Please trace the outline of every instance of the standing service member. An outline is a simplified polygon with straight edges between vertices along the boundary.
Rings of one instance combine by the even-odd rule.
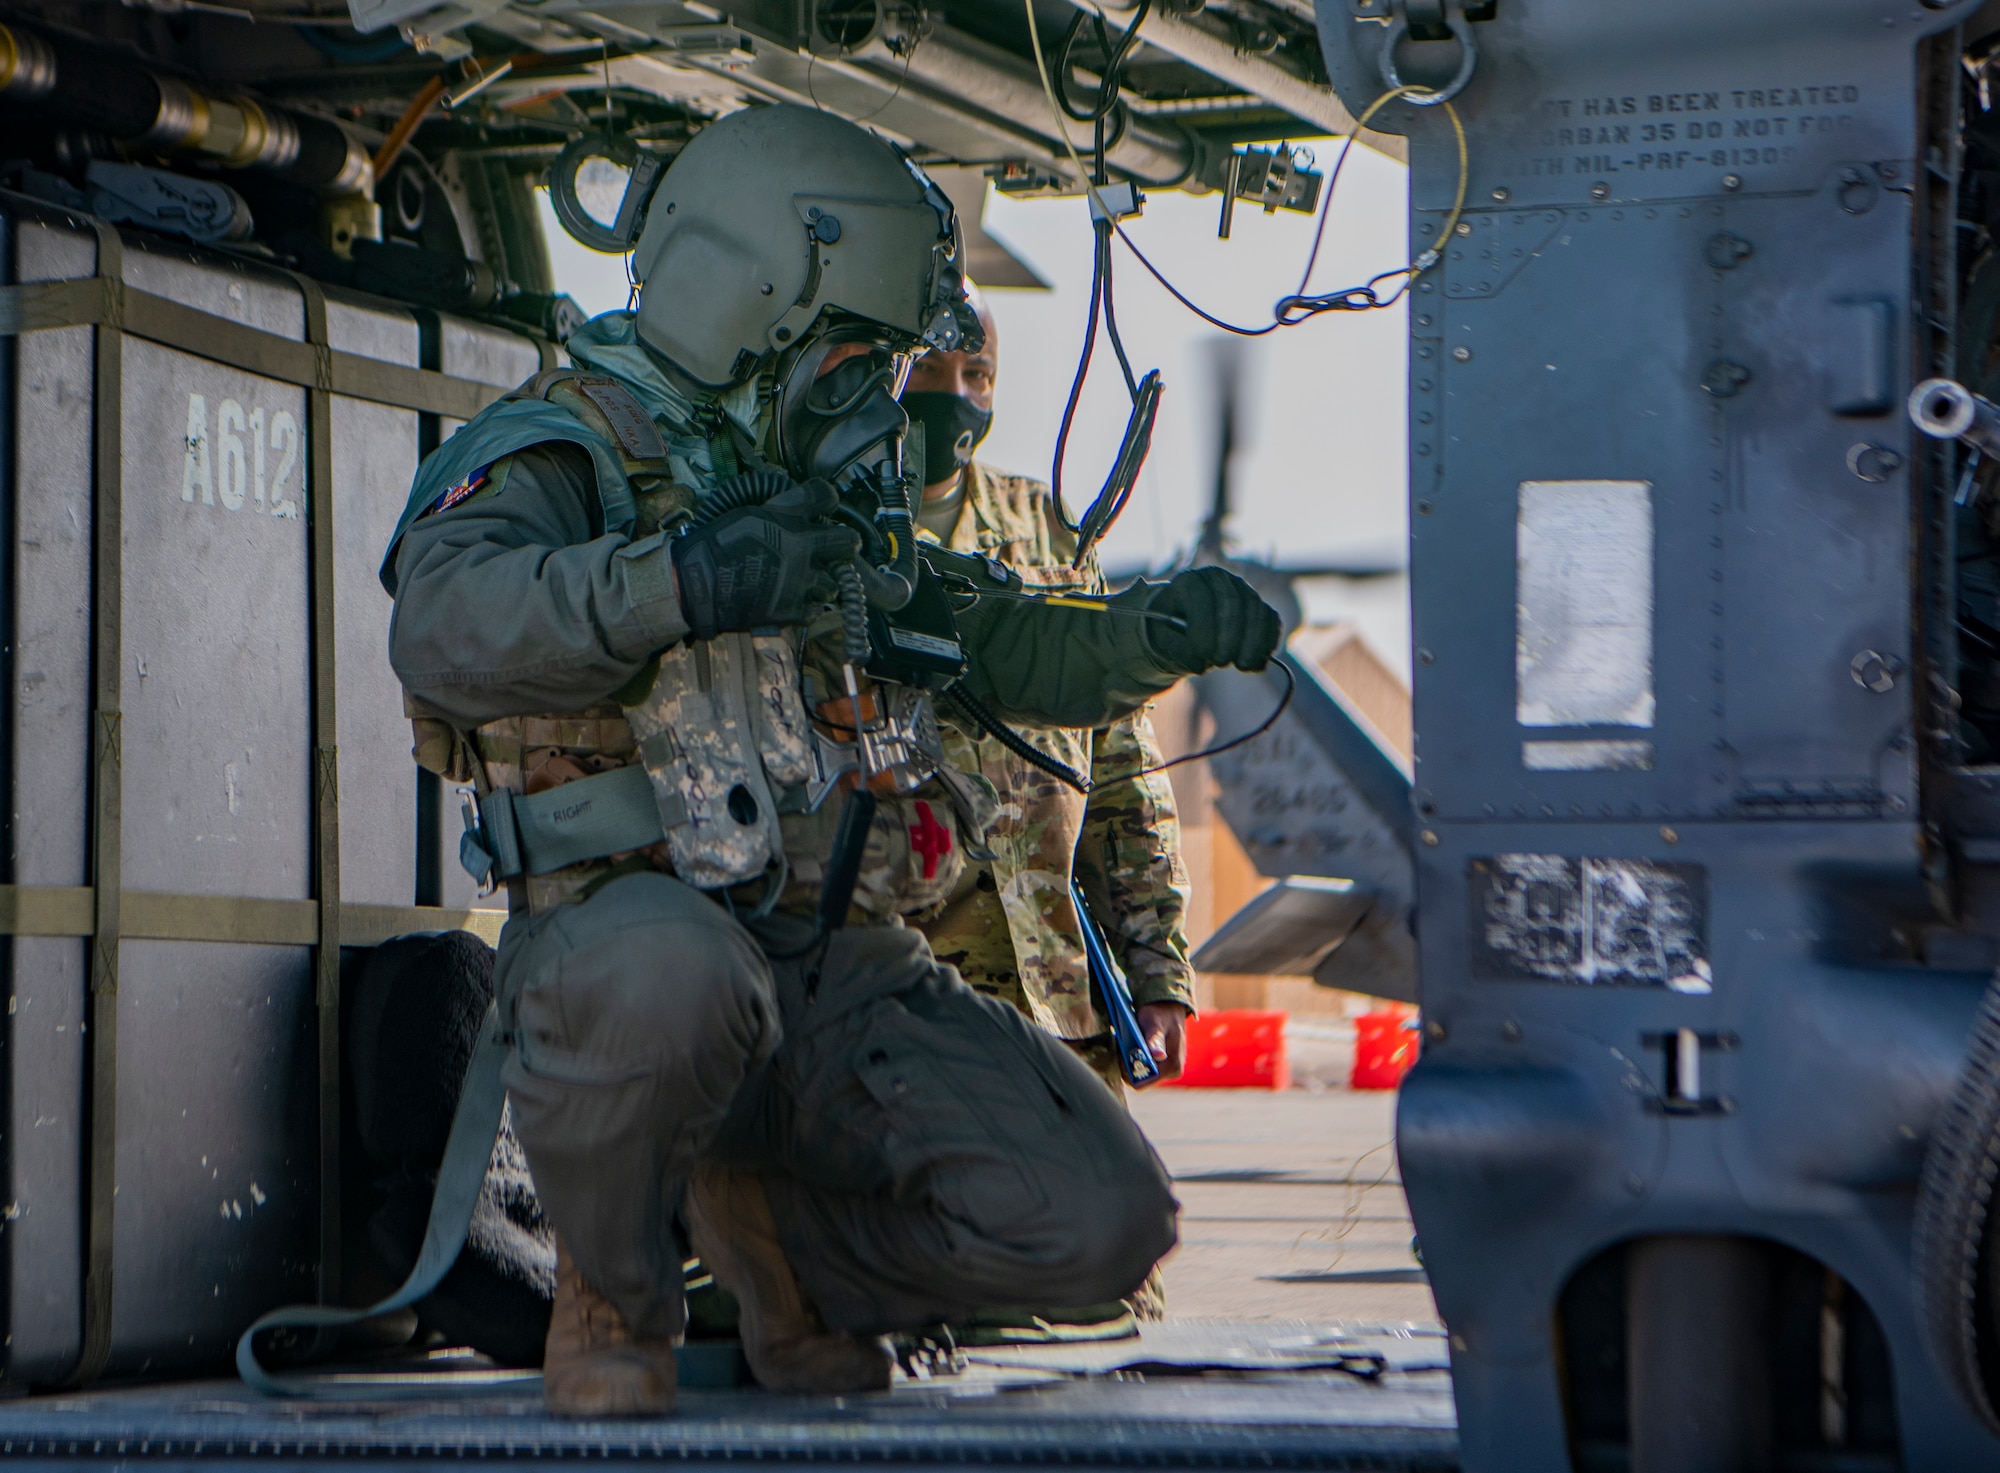
[[[1194,1011],[1193,977],[1182,922],[1188,898],[1173,792],[1164,774],[1144,771],[1164,760],[1143,709],[1095,731],[1054,729],[1025,732],[1032,744],[1090,779],[1088,796],[1023,760],[991,736],[947,737],[955,765],[988,778],[1000,795],[1001,817],[987,837],[994,860],[970,863],[941,915],[923,924],[935,952],[977,989],[1008,1001],[1041,1027],[1073,1046],[1116,1089],[1120,1075],[1103,1019],[1092,1005],[1080,923],[1068,890],[1073,867],[1127,975],[1142,1028],[1165,1078],[1177,1077],[1184,1064],[1185,1021]],[[995,472],[973,458],[990,427],[998,366],[998,335],[990,313],[974,291],[984,345],[928,354],[913,367],[902,404],[926,435],[925,491],[917,519],[924,532],[950,549],[997,559],[1015,569],[1036,591],[1101,593],[1105,584],[1094,551],[1075,569],[1076,538],[1059,517],[1046,482]]]
[[[1089,779],[1087,795],[982,733],[947,732],[947,750],[957,767],[985,776],[999,795],[999,817],[986,838],[992,860],[970,862],[940,914],[920,921],[934,952],[977,990],[1005,1001],[1069,1046],[1122,1096],[1121,1072],[1106,1020],[1093,1002],[1082,929],[1070,889],[1073,870],[1128,978],[1141,1029],[1164,1078],[1177,1077],[1184,1065],[1186,1019],[1194,1012],[1193,976],[1182,924],[1188,896],[1173,791],[1163,773],[1145,771],[1164,760],[1143,709],[1095,730],[1042,729],[1021,733],[1040,751]],[[923,533],[953,550],[1001,560],[1038,591],[1101,593],[1105,584],[1094,551],[1074,568],[1076,542],[1044,481],[996,472],[974,458],[991,425],[998,370],[999,333],[984,299],[968,288],[983,331],[982,345],[928,353],[913,369],[901,403],[925,433],[924,498],[917,515]],[[955,1327],[963,1338],[1018,1340],[1037,1329],[1070,1339],[1088,1325],[1106,1334],[1131,1323],[1125,1305],[995,1312]],[[1139,1317],[1158,1318],[1165,1305],[1157,1272],[1130,1303]]]

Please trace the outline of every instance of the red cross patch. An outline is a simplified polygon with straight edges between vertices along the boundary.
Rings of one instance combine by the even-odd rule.
[[[919,822],[909,827],[912,852],[922,858],[924,863],[923,878],[929,880],[935,877],[937,864],[940,859],[951,852],[953,845],[951,830],[937,821],[929,804],[922,799],[914,803]]]

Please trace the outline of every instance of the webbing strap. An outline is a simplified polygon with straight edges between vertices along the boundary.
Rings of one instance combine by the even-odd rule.
[[[277,1375],[265,1368],[255,1354],[254,1337],[269,1330],[328,1330],[346,1327],[410,1306],[433,1291],[453,1266],[463,1246],[499,1130],[506,1094],[501,1075],[507,1049],[496,1006],[490,1004],[466,1075],[439,1170],[424,1240],[415,1265],[403,1284],[387,1298],[361,1309],[314,1305],[283,1308],[263,1315],[238,1339],[235,1364],[244,1383],[263,1394],[307,1399],[435,1397],[441,1385],[464,1380],[432,1373]],[[483,1373],[479,1383],[519,1385],[540,1380],[534,1372]]]
[[[314,987],[318,1011],[318,1092],[320,1191],[319,1291],[322,1302],[339,1299],[342,1268],[340,1138],[340,997],[341,895],[336,657],[335,542],[330,379],[324,373],[308,392],[308,462],[307,513],[309,553],[311,695],[313,716],[313,779],[314,893],[319,908]],[[293,274],[303,300],[308,343],[323,363],[329,350],[327,302],[321,286],[311,278]]]
[[[545,874],[575,864],[645,847],[664,840],[667,828],[687,822],[686,804],[678,795],[658,796],[643,766],[627,766],[576,780],[532,796],[496,789],[479,799],[477,827],[468,828],[461,842],[461,864],[478,880]]]
[[[100,317],[94,331],[94,420],[92,497],[93,663],[90,869],[94,889],[89,971],[91,1022],[86,1240],[82,1346],[70,1382],[80,1386],[96,1379],[109,1359],[112,1342],[117,1125],[117,1043],[122,841],[122,334],[114,313]],[[97,237],[97,274],[105,281],[122,281],[123,249],[118,230],[103,221],[90,221]]]
[[[119,896],[120,938],[310,946],[319,944],[322,909],[317,901],[127,890]],[[496,946],[508,914],[504,910],[341,902],[338,933],[343,946],[366,947],[413,932],[465,930]],[[96,896],[92,887],[0,885],[0,936],[91,937],[96,933]]]
[[[125,333],[267,378],[379,403],[467,420],[506,392],[507,388],[298,341],[238,323],[103,276],[0,287],[0,336],[64,327],[121,324]]]
[[[0,287],[0,337],[63,327],[116,327],[130,335],[272,379],[355,398],[467,420],[509,389],[329,348],[322,333],[317,343],[298,341],[242,324],[130,286],[101,256],[95,276]],[[0,197],[25,214],[44,221],[55,220],[116,237],[116,229],[86,214],[8,190],[0,190]],[[555,361],[554,344],[534,336],[545,369]]]

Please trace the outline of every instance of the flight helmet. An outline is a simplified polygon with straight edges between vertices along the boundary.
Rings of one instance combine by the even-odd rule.
[[[838,116],[798,106],[759,106],[732,113],[703,128],[670,164],[651,200],[632,264],[641,289],[636,328],[640,340],[698,384],[716,389],[743,382],[782,357],[788,370],[832,329],[875,336],[888,351],[952,350],[984,339],[963,289],[959,230],[950,200],[922,171],[886,142]]]

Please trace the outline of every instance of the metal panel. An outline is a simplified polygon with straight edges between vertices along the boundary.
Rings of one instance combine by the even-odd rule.
[[[7,746],[13,814],[12,876],[18,884],[86,884],[90,679],[92,345],[89,327],[29,334],[14,343],[14,465],[6,467],[13,506],[13,602],[6,612],[15,661]],[[77,1175],[83,1146],[85,944],[81,939],[9,937],[7,1153],[6,1216],[0,1223],[9,1280],[8,1379],[42,1381],[68,1373],[81,1348],[83,1204]],[[96,249],[89,238],[22,221],[14,242],[17,280],[47,280],[92,273]]]
[[[306,520],[307,415],[304,390],[149,343],[128,340],[124,360],[124,882],[129,888],[292,899],[310,897],[311,755]],[[295,1274],[317,1262],[310,954],[305,948],[127,942],[120,950],[119,1147],[112,1372],[212,1359],[244,1320],[311,1284]],[[302,336],[300,294],[283,278],[128,248],[128,282],[273,333]],[[282,1180],[281,1210],[254,1221],[255,1263],[237,1252],[246,1234],[222,1221],[195,1174],[200,1156],[254,1179]],[[266,1071],[283,1060],[305,1110],[273,1108]],[[188,1295],[202,1276],[229,1287],[203,1305]]]
[[[1267,887],[1226,920],[1197,950],[1190,961],[1201,972],[1310,976],[1326,954],[1349,934],[1371,904],[1369,891],[1347,880],[1288,876]]]
[[[274,1305],[310,1300],[315,1294],[319,1192],[316,1125],[316,1029],[310,953],[306,948],[127,941],[121,947],[119,1132],[120,1173],[115,1244],[118,1273],[111,1375],[225,1361],[242,1327]]]
[[[533,342],[517,334],[454,319],[442,319],[440,326],[440,370],[449,375],[511,388],[535,374],[541,368],[541,356]],[[456,422],[447,422],[446,433],[457,428]]]
[[[150,344],[128,341],[126,352],[125,466],[126,506],[125,879],[130,888],[304,899],[309,895],[309,686],[307,676],[307,567],[302,496],[305,425],[304,391]],[[257,506],[254,443],[261,431],[268,455],[264,507]],[[198,484],[205,451],[213,490]]]
[[[1413,899],[1409,854],[1409,784],[1396,761],[1347,707],[1311,662],[1285,656],[1296,681],[1289,704],[1265,735],[1211,759],[1210,768],[1219,788],[1218,807],[1261,873],[1275,877],[1298,874],[1355,880],[1405,912]],[[1264,721],[1284,695],[1283,675],[1272,670],[1256,676],[1224,668],[1195,681],[1200,702],[1213,718],[1217,744],[1243,736]]]
[[[1557,1299],[1579,1264],[1627,1238],[1706,1233],[1779,1241],[1834,1269],[1877,1316],[1891,1348],[1903,1467],[1987,1466],[1994,1446],[1947,1391],[1910,1305],[1910,1204],[1930,1120],[1953,1076],[1983,977],[1914,967],[1908,938],[1928,917],[1915,822],[1912,491],[1908,432],[1892,411],[1905,391],[1931,263],[1913,254],[1918,205],[1949,184],[1947,162],[1916,135],[1918,48],[1967,7],[1888,8],[1856,0],[1540,0],[1469,26],[1477,64],[1456,106],[1469,146],[1465,218],[1440,240],[1459,180],[1459,146],[1444,109],[1390,105],[1379,125],[1411,132],[1411,244],[1444,252],[1410,292],[1410,446],[1419,942],[1426,1044],[1399,1106],[1399,1156],[1439,1308],[1448,1322],[1468,1473],[1572,1466],[1562,1377],[1593,1374],[1554,1344]],[[1599,612],[1635,663],[1637,599],[1590,582],[1650,545],[1652,709],[1531,690],[1551,611],[1581,637]],[[1607,481],[1649,487],[1650,527],[1629,493],[1619,515],[1558,532],[1580,556],[1552,575],[1522,549],[1542,532],[1534,484]],[[1355,109],[1382,93],[1382,27],[1361,0],[1321,0],[1321,38],[1336,87]],[[1403,78],[1437,84],[1459,65],[1460,44],[1399,42]],[[1699,1042],[1699,1098],[1675,1099],[1663,1038]],[[1852,449],[1876,444],[1903,468],[1868,481],[1848,466]]]
[[[1409,916],[1416,895],[1410,853],[1410,785],[1402,766],[1360,714],[1352,710],[1311,662],[1286,656],[1295,681],[1290,702],[1266,734],[1211,759],[1220,812],[1263,874],[1320,876],[1354,881],[1368,905],[1313,971],[1320,985],[1412,1001],[1417,986]],[[1199,698],[1213,719],[1218,743],[1252,731],[1284,696],[1283,676],[1275,670],[1253,675],[1225,668],[1195,681]]]
[[[333,399],[336,577],[337,709],[341,810],[342,900],[407,906],[415,901],[415,795],[408,723],[403,714],[401,690],[386,656],[391,602],[376,576],[382,553],[402,511],[417,464],[417,414],[338,396]],[[328,329],[334,348],[418,366],[418,329],[408,313],[329,297]]]

